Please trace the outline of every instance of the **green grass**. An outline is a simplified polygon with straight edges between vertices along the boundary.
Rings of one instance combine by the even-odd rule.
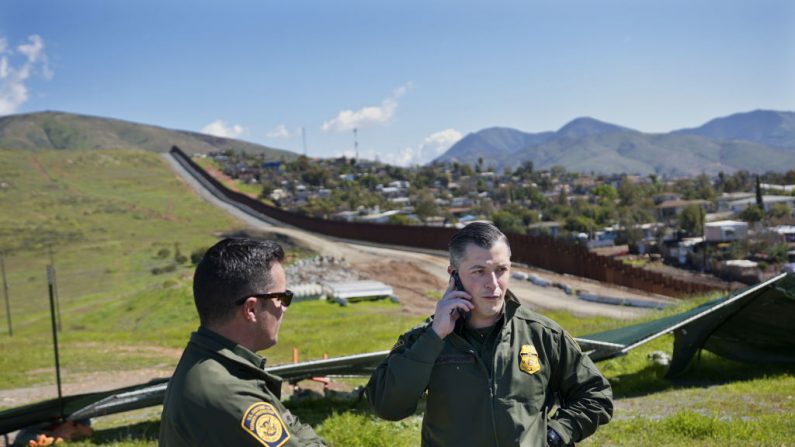
[[[582,445],[629,445],[652,446],[750,446],[785,446],[795,438],[795,426],[792,415],[776,414],[762,414],[747,419],[729,418],[716,414],[705,415],[688,410],[681,410],[670,416],[657,420],[650,420],[646,418],[638,418],[613,422],[590,439],[586,440]]]
[[[0,388],[52,382],[52,354],[46,265],[50,263],[50,247],[56,270],[57,290],[63,330],[59,335],[65,374],[97,369],[104,370],[162,363],[162,356],[135,347],[154,337],[125,336],[130,346],[119,353],[114,344],[125,337],[118,334],[143,320],[102,320],[110,309],[133,304],[142,296],[168,297],[176,285],[184,284],[190,276],[190,268],[182,265],[173,273],[153,275],[150,269],[172,264],[176,245],[186,255],[194,248],[213,244],[218,234],[235,229],[234,221],[192,194],[156,154],[139,151],[51,151],[33,152],[0,150],[0,180],[4,185],[0,192],[0,247],[4,253],[14,337],[8,336],[6,306],[0,306],[0,349],[4,354],[0,359]],[[172,257],[161,259],[156,253],[163,248],[169,248]]]

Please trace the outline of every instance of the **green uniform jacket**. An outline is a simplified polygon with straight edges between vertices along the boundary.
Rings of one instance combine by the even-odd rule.
[[[164,447],[191,446],[254,446],[261,447],[324,446],[323,442],[308,425],[303,425],[280,403],[281,379],[264,371],[265,359],[245,348],[201,326],[197,332],[193,333],[167,388],[161,420],[159,445]]]
[[[371,407],[380,417],[390,420],[399,420],[413,414],[422,395],[427,390],[427,404],[422,426],[421,438],[423,446],[545,446],[547,427],[553,428],[566,443],[578,442],[593,433],[599,425],[609,422],[613,412],[612,393],[609,383],[598,371],[588,356],[582,353],[575,341],[554,322],[520,305],[509,291],[506,300],[504,320],[491,352],[490,364],[485,364],[469,343],[455,331],[442,341],[431,328],[432,320],[402,335],[388,357],[373,373],[366,390]],[[548,417],[548,411],[555,402],[561,405],[553,417]]]

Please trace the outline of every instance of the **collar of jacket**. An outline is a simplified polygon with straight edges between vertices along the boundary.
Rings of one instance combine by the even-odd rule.
[[[502,317],[503,321],[500,330],[505,337],[505,328],[509,326],[512,319],[517,315],[521,318],[525,316],[526,307],[522,306],[514,294],[510,290],[506,291],[504,306],[502,312]],[[455,345],[469,350],[471,346],[465,340],[460,331],[462,330],[458,326],[451,335],[456,335],[450,338],[451,342]]]
[[[255,378],[265,381],[266,385],[276,397],[280,397],[282,379],[278,376],[271,374],[264,370],[266,362],[265,358],[207,328],[200,326],[197,331],[191,334],[189,344],[214,356],[224,363],[231,363],[250,374]]]

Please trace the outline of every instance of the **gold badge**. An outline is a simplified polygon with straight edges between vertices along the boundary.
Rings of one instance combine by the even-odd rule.
[[[528,374],[534,374],[541,370],[541,366],[536,348],[531,344],[529,345],[522,345],[520,352],[520,362],[519,366],[520,370]]]
[[[268,447],[279,447],[285,444],[291,437],[279,414],[271,404],[264,402],[259,402],[250,406],[245,412],[241,421],[241,425],[243,429],[264,445]]]

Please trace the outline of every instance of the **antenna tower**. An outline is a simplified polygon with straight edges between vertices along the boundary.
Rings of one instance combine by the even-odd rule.
[[[354,137],[354,141],[355,157],[358,162],[359,155],[358,152],[358,141],[357,137],[358,129],[356,128],[353,129]]]
[[[306,135],[304,126],[303,128],[302,126],[301,131],[302,136],[303,152],[304,156],[307,156],[306,136]]]

